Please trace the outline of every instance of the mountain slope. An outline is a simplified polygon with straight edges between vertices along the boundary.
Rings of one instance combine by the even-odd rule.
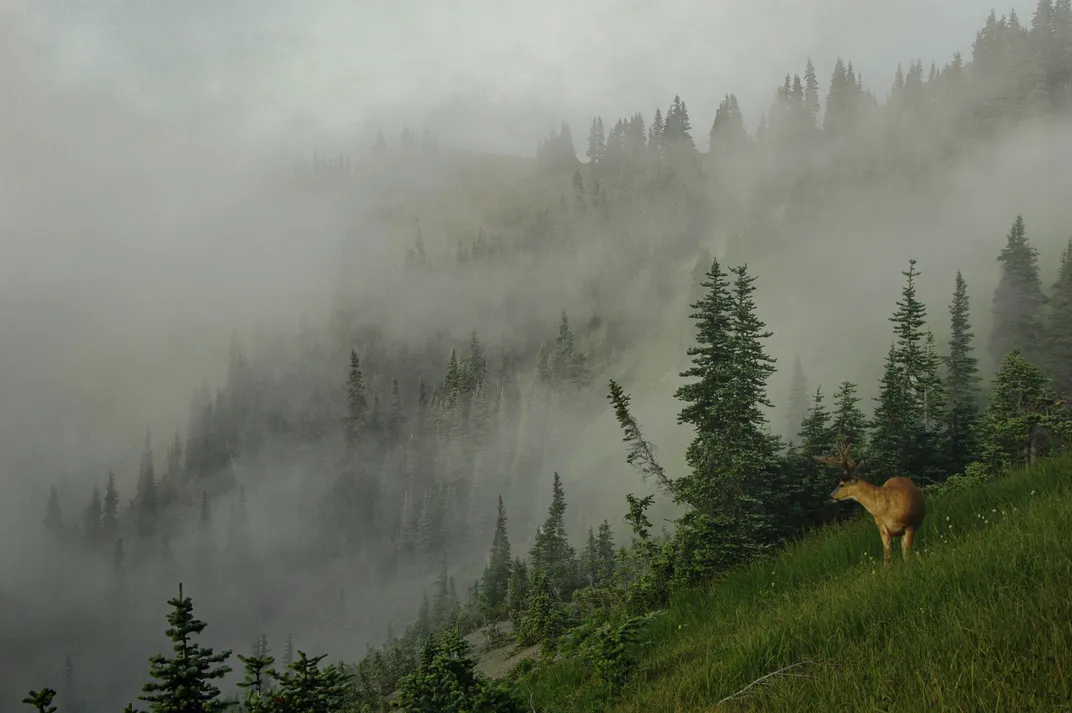
[[[1048,461],[994,484],[953,485],[929,498],[929,513],[917,545],[918,555],[907,567],[897,556],[891,568],[882,568],[878,535],[866,515],[797,543],[772,560],[758,562],[706,590],[680,593],[651,631],[652,644],[619,701],[609,711],[809,710],[1018,710],[1055,710],[1072,703],[1072,601],[1068,594],[1072,570],[1072,457]],[[566,659],[522,682],[542,711],[603,710],[585,666]]]

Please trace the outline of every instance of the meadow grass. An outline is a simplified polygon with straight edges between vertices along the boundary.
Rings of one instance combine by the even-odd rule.
[[[880,539],[869,515],[826,529],[785,548],[778,555],[732,573],[707,588],[678,593],[651,631],[651,642],[624,693],[608,710],[651,713],[667,711],[1072,711],[1072,458],[1048,460],[994,483],[929,497],[928,514],[915,546],[920,556],[905,564],[897,550],[890,568],[882,567]],[[587,669],[578,661],[561,660],[541,668],[520,682],[537,709],[549,713],[604,710],[605,704]],[[793,664],[802,664],[752,687],[741,698],[715,705],[760,677]]]

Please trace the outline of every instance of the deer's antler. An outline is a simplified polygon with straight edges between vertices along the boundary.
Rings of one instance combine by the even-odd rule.
[[[836,446],[836,453],[828,456],[815,456],[814,459],[831,467],[840,467],[847,473],[852,472],[857,465],[852,458],[852,444],[846,440]]]

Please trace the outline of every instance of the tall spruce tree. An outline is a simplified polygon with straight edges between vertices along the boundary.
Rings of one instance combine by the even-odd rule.
[[[808,386],[799,355],[795,355],[793,365],[792,380],[788,400],[788,408],[786,414],[786,435],[791,438],[797,435],[807,414],[809,409]]]
[[[144,537],[150,537],[154,534],[158,505],[158,486],[155,474],[154,460],[151,439],[151,434],[147,429],[145,439],[145,443],[141,458],[135,496],[137,529],[139,536]]]
[[[507,516],[501,493],[498,498],[498,505],[497,516],[489,561],[483,575],[481,590],[487,606],[490,611],[497,614],[505,613],[504,609],[506,600],[510,572],[513,559],[507,529]]]
[[[1057,278],[1053,286],[1049,299],[1044,348],[1044,363],[1058,393],[1072,399],[1072,240],[1071,238],[1062,254]]]
[[[115,474],[109,470],[102,507],[101,524],[101,536],[103,541],[107,543],[113,543],[118,536],[119,530],[118,514],[119,502],[119,497],[115,482]]]
[[[1019,349],[1022,356],[1030,360],[1037,360],[1042,335],[1041,310],[1045,301],[1040,282],[1037,250],[1028,242],[1023,217],[1018,214],[1007,236],[1007,241],[998,258],[1001,268],[1001,275],[993,297],[993,328],[989,343],[991,359],[996,369],[1003,362],[1004,356],[1014,348]]]
[[[213,649],[201,646],[193,639],[204,631],[207,625],[194,617],[192,600],[184,595],[181,583],[178,596],[167,603],[173,608],[167,617],[170,627],[166,633],[173,643],[174,656],[169,658],[160,653],[150,658],[150,675],[156,680],[141,687],[144,693],[139,699],[148,702],[152,713],[209,713],[226,711],[229,705],[220,698],[220,689],[211,681],[223,678],[232,669],[224,664],[232,652],[228,649],[214,654]]]
[[[959,269],[956,274],[954,293],[949,309],[951,324],[948,354],[945,358],[945,378],[948,403],[946,431],[948,467],[952,473],[960,472],[979,456],[978,426],[981,398],[979,386],[978,361],[974,355],[973,336],[970,325],[970,303],[965,282]]]
[[[857,395],[857,387],[854,383],[847,381],[842,381],[833,397],[832,429],[835,436],[835,442],[847,442],[853,445],[853,452],[859,456],[864,452],[867,426],[866,417],[858,405],[861,400]]]
[[[548,510],[548,516],[538,531],[529,558],[533,571],[546,572],[549,585],[560,597],[575,584],[576,552],[569,543],[565,527],[566,501],[559,474],[554,472],[552,484],[552,501]]]
[[[364,383],[360,360],[356,351],[351,348],[349,372],[347,382],[347,402],[346,435],[347,444],[351,447],[356,446],[363,436],[368,425],[369,409],[364,387]]]

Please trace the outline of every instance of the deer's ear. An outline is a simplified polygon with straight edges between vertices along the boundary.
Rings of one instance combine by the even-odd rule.
[[[853,469],[852,474],[853,479],[857,479],[861,476],[862,472],[864,466],[866,461],[861,460],[858,461]]]

